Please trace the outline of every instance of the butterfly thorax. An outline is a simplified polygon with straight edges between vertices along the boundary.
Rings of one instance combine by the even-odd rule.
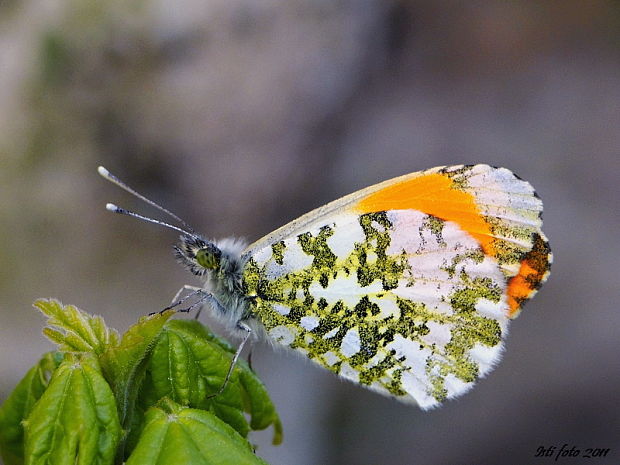
[[[242,273],[246,261],[242,256],[241,252],[245,247],[244,242],[233,239],[226,239],[216,242],[210,241],[201,236],[181,236],[181,243],[175,249],[178,260],[191,272],[204,280],[203,289],[214,297],[220,305],[215,306],[213,314],[225,324],[229,329],[234,330],[239,322],[245,320],[249,317],[249,301],[244,292],[242,282]]]

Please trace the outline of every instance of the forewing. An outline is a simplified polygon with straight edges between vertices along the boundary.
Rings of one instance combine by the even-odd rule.
[[[366,188],[343,197],[308,213],[280,228],[249,246],[244,253],[247,258],[275,244],[326,224],[324,219],[346,212],[360,214],[392,210],[417,210],[447,221],[452,221],[477,240],[484,252],[496,259],[509,283],[507,291],[510,317],[515,318],[519,313],[523,304],[534,295],[548,277],[552,256],[547,239],[541,229],[543,204],[531,185],[507,169],[480,164],[439,167],[398,177]]]

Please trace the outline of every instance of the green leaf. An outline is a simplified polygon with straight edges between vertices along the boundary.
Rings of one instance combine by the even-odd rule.
[[[240,382],[248,396],[249,407],[245,410],[251,413],[251,421],[250,425],[253,430],[263,430],[273,423],[274,429],[274,436],[271,442],[275,445],[281,444],[283,437],[283,432],[282,425],[274,405],[271,401],[264,385],[247,365],[245,361],[237,361],[240,367],[239,374],[239,378]]]
[[[125,433],[118,451],[118,457],[124,458],[127,438],[133,429],[138,428],[140,424],[140,409],[136,412],[136,401],[141,385],[143,384],[148,356],[159,337],[164,324],[176,312],[169,311],[149,316],[142,317],[123,334],[120,344],[110,348],[100,357],[100,361],[104,375],[110,384],[116,398],[118,414]]]
[[[274,443],[279,443],[282,435],[280,420],[264,387],[244,361],[238,361],[224,392],[212,398],[224,382],[235,352],[231,346],[196,321],[180,320],[168,321],[175,311],[142,318],[125,333],[120,341],[117,332],[106,327],[101,317],[94,317],[72,306],[65,306],[54,300],[40,300],[34,305],[49,318],[44,334],[64,351],[48,354],[29,371],[0,409],[0,452],[6,465],[67,465],[123,463],[126,457],[130,464],[150,463],[149,456],[159,463],[242,464],[265,464],[255,454],[245,438],[250,431],[274,426]]]
[[[234,355],[234,350],[195,320],[170,320],[165,326],[151,356],[147,370],[147,378],[141,400],[145,409],[154,404],[163,397],[167,397],[182,405],[211,411],[245,437],[251,429],[264,429],[273,423],[275,431],[273,443],[279,443],[281,439],[281,425],[274,406],[262,384],[244,361],[238,361],[230,379],[222,393],[212,398],[208,398],[220,389],[224,382]],[[244,413],[248,413],[252,416],[249,424]]]
[[[182,407],[169,400],[160,403],[158,407],[150,408],[146,414],[146,424],[139,442],[126,463],[128,465],[156,464],[161,465],[267,465],[264,461],[255,455],[250,444],[232,428],[210,412]]]
[[[48,325],[53,328],[44,328],[43,332],[53,343],[58,344],[60,350],[66,352],[92,352],[101,355],[107,347],[118,343],[118,335],[116,331],[107,327],[100,316],[92,316],[71,305],[63,306],[59,301],[40,299],[35,302],[35,307],[48,317]]]
[[[124,413],[131,396],[131,392],[139,390],[136,382],[140,377],[139,372],[144,370],[141,366],[157,341],[164,324],[175,312],[168,311],[163,313],[142,317],[123,334],[120,344],[108,348],[100,358],[103,373],[111,386],[119,404],[119,413]]]
[[[61,362],[64,354],[57,352],[51,352],[44,355],[40,361],[33,367],[27,373],[0,408],[0,453],[5,465],[15,465],[22,464],[24,460],[24,432],[22,421],[26,419],[34,406],[47,387],[51,376]]]
[[[116,453],[116,448],[121,435],[121,431],[114,398],[112,391],[102,375],[97,358],[91,354],[75,354],[69,353],[54,373],[47,388],[35,405],[28,419],[24,422],[25,434],[25,456],[27,465],[99,465],[112,464]]]

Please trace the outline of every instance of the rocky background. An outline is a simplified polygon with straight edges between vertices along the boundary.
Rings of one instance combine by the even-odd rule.
[[[620,5],[603,0],[550,2],[311,0],[151,0],[98,2],[90,0],[2,0],[0,8],[0,402],[49,344],[39,335],[44,321],[30,306],[37,297],[54,297],[104,316],[109,324],[123,330],[141,315],[164,307],[181,285],[195,280],[176,264],[170,252],[176,237],[169,231],[107,213],[102,206],[109,201],[150,214],[155,212],[96,176],[96,166],[102,164],[212,237],[241,236],[251,241],[319,205],[377,181],[438,165],[482,162],[510,168],[535,186],[545,203],[545,229],[556,255],[550,281],[513,325],[502,364],[472,392],[438,410],[425,413],[341,381],[297,356],[259,344],[253,351],[253,365],[266,384],[283,418],[286,439],[281,447],[269,446],[270,432],[253,435],[260,455],[273,464],[508,464],[543,463],[535,454],[540,446],[612,448],[612,453],[596,464],[620,463],[620,340],[619,283],[620,53]]]

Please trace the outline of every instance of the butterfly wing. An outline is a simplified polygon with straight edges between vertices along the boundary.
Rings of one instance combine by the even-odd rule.
[[[242,276],[246,293],[254,297],[251,309],[272,340],[306,354],[312,360],[343,377],[383,393],[430,408],[471,388],[476,379],[488,372],[500,357],[502,342],[510,318],[516,316],[522,303],[533,295],[547,277],[551,254],[541,228],[542,203],[529,184],[505,169],[479,165],[438,168],[393,179],[345,197],[301,217],[250,246],[246,252],[247,263]]]

